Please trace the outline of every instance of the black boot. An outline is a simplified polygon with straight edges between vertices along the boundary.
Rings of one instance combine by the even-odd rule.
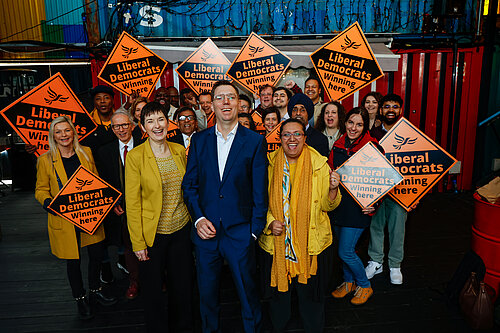
[[[110,262],[105,262],[107,263],[101,263],[101,270],[100,279],[102,283],[109,284],[113,282],[114,282],[114,277],[112,271]]]
[[[98,303],[104,306],[110,306],[116,304],[118,300],[117,299],[116,297],[110,296],[104,294],[102,288],[100,288],[96,290],[90,290],[90,305],[94,305]]]
[[[83,296],[76,298],[75,299],[77,303],[78,312],[79,314],[79,318],[83,320],[87,320],[93,318],[94,315],[90,306],[89,303],[88,299],[86,295],[83,295]]]

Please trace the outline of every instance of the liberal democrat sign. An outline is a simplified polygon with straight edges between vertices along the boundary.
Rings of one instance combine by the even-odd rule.
[[[141,96],[147,97],[151,94],[156,83],[168,63],[127,33],[123,32],[107,60],[98,76],[102,80],[124,93],[128,95],[135,93]]]

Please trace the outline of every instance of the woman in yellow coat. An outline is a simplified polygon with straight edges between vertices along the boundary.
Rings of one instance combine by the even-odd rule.
[[[133,250],[139,261],[139,273],[147,332],[165,332],[163,309],[162,278],[166,269],[168,304],[168,332],[185,332],[192,331],[192,289],[193,261],[190,237],[190,217],[182,196],[181,183],[186,170],[186,154],[183,146],[166,140],[168,127],[168,110],[159,102],[150,102],[144,106],[141,112],[140,126],[148,135],[148,141],[136,147],[127,154],[125,169],[125,197],[128,228]]]
[[[104,305],[110,305],[116,302],[115,299],[105,296],[102,292],[99,280],[99,265],[102,254],[101,242],[104,238],[104,231],[101,225],[93,235],[89,235],[61,217],[57,216],[47,208],[52,200],[80,165],[85,167],[97,175],[97,171],[90,148],[81,146],[78,141],[78,137],[74,125],[68,117],[62,115],[51,122],[49,130],[49,151],[39,157],[37,165],[37,178],[35,194],[36,198],[48,212],[48,233],[52,252],[56,257],[67,260],[67,272],[73,296],[76,300],[79,314],[82,319],[88,319],[93,316],[92,305],[98,302]],[[86,247],[89,255],[88,275],[90,294],[90,303],[84,288],[80,264],[80,247]]]
[[[297,119],[288,119],[282,123],[280,130],[281,147],[269,155],[269,207],[267,217],[267,224],[259,240],[259,245],[265,252],[262,256],[263,285],[267,296],[271,297],[269,303],[270,316],[274,332],[283,332],[291,315],[291,290],[296,289],[300,313],[305,332],[322,332],[324,325],[324,296],[331,266],[331,257],[332,232],[327,212],[337,208],[342,198],[338,191],[339,176],[335,171],[331,171],[327,163],[327,159],[305,144],[305,125]]]

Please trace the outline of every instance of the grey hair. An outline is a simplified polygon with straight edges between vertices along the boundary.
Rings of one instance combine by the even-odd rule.
[[[113,124],[113,118],[117,115],[123,115],[127,116],[127,117],[131,123],[135,123],[134,122],[132,115],[128,112],[123,110],[117,110],[112,114],[111,119],[111,124]]]

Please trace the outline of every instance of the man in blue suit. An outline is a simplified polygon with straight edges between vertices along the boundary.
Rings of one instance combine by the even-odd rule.
[[[264,229],[268,203],[267,196],[267,164],[265,140],[262,136],[238,124],[238,92],[235,86],[227,81],[220,81],[213,85],[212,93],[213,107],[216,118],[216,125],[194,135],[191,142],[186,172],[183,181],[184,198],[195,225],[192,235],[196,253],[198,283],[200,292],[200,308],[203,332],[220,332],[219,315],[220,310],[219,297],[220,273],[224,259],[228,262],[240,301],[244,329],[247,333],[260,331],[262,315],[255,282],[255,269],[254,242]]]

